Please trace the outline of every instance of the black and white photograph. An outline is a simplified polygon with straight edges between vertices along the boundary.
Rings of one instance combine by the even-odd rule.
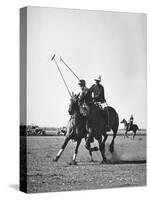
[[[29,193],[35,193],[69,191],[88,190],[125,187],[146,186],[146,164],[147,160],[146,156],[147,120],[147,15],[143,13],[120,12],[108,11],[42,7],[28,6],[20,9],[20,190]]]

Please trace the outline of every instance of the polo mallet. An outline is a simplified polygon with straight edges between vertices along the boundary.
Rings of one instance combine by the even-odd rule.
[[[71,98],[71,93],[69,89],[65,80],[61,71],[55,58],[56,55],[54,54],[51,59],[51,61],[55,60],[54,61],[60,74],[62,79],[63,79],[63,81],[67,89],[70,96]]]
[[[80,79],[79,78],[74,72],[66,63],[60,56],[60,61],[63,62],[63,63],[74,75],[79,81]]]

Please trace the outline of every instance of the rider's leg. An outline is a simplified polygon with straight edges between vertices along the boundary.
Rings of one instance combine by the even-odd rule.
[[[92,134],[91,133],[91,128],[89,128],[87,135],[85,147],[89,150],[91,147],[90,145],[91,141]]]
[[[130,131],[131,127],[131,122],[129,122],[127,130]]]
[[[85,147],[89,150],[91,147],[90,145],[92,137],[92,130],[90,124],[90,119],[87,119],[86,122],[86,126],[87,134]]]

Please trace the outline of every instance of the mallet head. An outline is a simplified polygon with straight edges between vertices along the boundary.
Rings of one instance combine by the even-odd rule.
[[[55,53],[51,59],[52,60],[54,60],[55,56]]]

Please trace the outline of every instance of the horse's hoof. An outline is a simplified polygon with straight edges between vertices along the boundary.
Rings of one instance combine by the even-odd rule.
[[[108,163],[106,159],[102,161],[101,164],[107,164]]]
[[[77,165],[77,161],[74,161],[74,160],[70,162],[69,165]]]
[[[58,161],[58,158],[55,158],[51,161],[56,162]]]

